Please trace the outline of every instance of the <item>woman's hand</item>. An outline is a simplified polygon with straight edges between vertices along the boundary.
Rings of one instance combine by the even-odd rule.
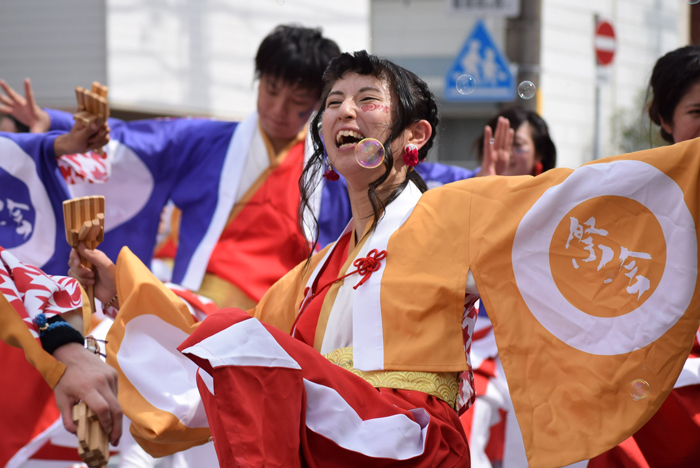
[[[112,300],[117,293],[115,274],[116,268],[114,264],[102,251],[89,249],[81,242],[78,247],[80,254],[74,249],[71,250],[69,261],[69,268],[68,275],[78,280],[84,289],[89,285],[94,285],[94,291],[95,297],[105,304]],[[80,255],[93,264],[95,271],[85,267],[80,262]],[[111,305],[118,308],[118,301],[114,301]]]
[[[38,106],[35,101],[30,81],[27,77],[24,82],[25,92],[25,97],[23,97],[7,84],[4,80],[0,80],[0,86],[7,95],[0,94],[0,112],[10,115],[28,127],[32,133],[44,133],[49,131],[51,122],[48,113]]]
[[[510,128],[510,124],[509,120],[503,117],[498,118],[495,136],[492,132],[491,127],[487,125],[484,130],[483,151],[483,159],[479,176],[499,175],[503,173],[510,163],[511,152],[514,136],[514,130]]]
[[[104,147],[109,141],[109,135],[110,129],[106,122],[101,126],[94,124],[86,126],[77,121],[70,132],[59,136],[54,141],[54,149],[57,157],[68,154],[84,153],[92,149]]]

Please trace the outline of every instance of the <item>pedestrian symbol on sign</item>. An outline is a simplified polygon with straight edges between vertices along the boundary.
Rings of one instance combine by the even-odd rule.
[[[446,100],[451,101],[512,101],[515,96],[515,81],[508,62],[496,45],[482,21],[478,21],[473,30],[465,42],[460,52],[455,58],[445,77],[445,86],[444,95]],[[474,92],[469,94],[460,93],[457,85],[457,81],[461,75],[472,75],[476,81],[476,88]]]

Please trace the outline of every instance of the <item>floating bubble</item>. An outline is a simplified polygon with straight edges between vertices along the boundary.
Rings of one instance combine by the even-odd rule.
[[[536,91],[536,87],[533,82],[528,81],[524,81],[519,84],[518,89],[518,93],[521,98],[526,99],[530,99],[535,96]]]
[[[691,5],[694,5],[700,3],[700,0],[686,0],[687,3]]]
[[[489,141],[490,145],[494,145],[495,141],[494,137],[493,139],[492,137]]]
[[[370,169],[375,168],[382,164],[385,154],[384,148],[381,142],[375,139],[367,138],[362,140],[356,145],[354,153],[355,153],[355,159],[360,166]]]
[[[650,387],[648,382],[642,379],[636,379],[631,382],[629,391],[634,401],[638,401],[647,397],[650,391]]]
[[[465,74],[458,77],[456,81],[456,87],[459,93],[465,95],[471,94],[475,91],[476,87],[476,81],[473,75]]]

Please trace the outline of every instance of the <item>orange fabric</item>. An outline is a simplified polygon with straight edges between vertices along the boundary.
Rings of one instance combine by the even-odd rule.
[[[25,323],[6,299],[0,293],[0,339],[6,343],[12,346],[23,350],[26,358],[41,374],[44,379],[51,388],[55,387],[65,370],[65,366],[43,350],[42,346],[31,334]]]
[[[119,313],[109,331],[106,340],[107,363],[117,370],[119,381],[118,398],[126,416],[132,421],[130,430],[136,441],[152,456],[159,457],[167,455],[206,443],[211,435],[208,427],[187,427],[173,414],[159,408],[146,399],[126,376],[119,364],[117,357],[125,335],[127,324],[135,318],[149,314],[189,335],[198,326],[184,302],[152,275],[148,268],[125,246],[118,257],[115,276],[121,305]]]
[[[621,442],[642,427],[656,412],[672,388],[691,347],[700,319],[700,290],[696,268],[674,273],[673,289],[659,290],[670,306],[684,290],[690,304],[658,339],[640,348],[617,354],[578,351],[544,327],[527,305],[515,275],[514,255],[529,259],[532,271],[550,268],[560,291],[570,304],[590,301],[594,307],[587,314],[601,313],[606,318],[629,313],[629,304],[640,297],[623,289],[633,283],[624,275],[633,265],[617,275],[621,262],[616,258],[600,270],[621,292],[610,297],[596,269],[602,256],[599,245],[609,243],[618,254],[623,246],[651,253],[648,263],[637,257],[637,266],[650,270],[631,273],[648,277],[653,288],[664,268],[666,246],[659,227],[671,210],[657,217],[636,205],[628,197],[588,195],[603,184],[615,188],[626,182],[624,194],[637,195],[649,204],[660,198],[650,186],[634,183],[649,174],[664,173],[653,180],[676,185],[691,217],[691,232],[680,245],[697,259],[697,227],[700,223],[700,139],[671,146],[602,160],[586,165],[602,176],[585,178],[567,196],[577,197],[568,213],[558,198],[537,211],[531,209],[549,189],[568,182],[572,169],[555,169],[538,176],[470,179],[426,192],[404,225],[390,238],[381,294],[386,369],[448,370],[467,367],[457,325],[461,315],[468,270],[472,272],[482,300],[491,317],[530,464],[534,467],[562,466],[597,455]],[[577,263],[570,261],[573,250],[564,251],[573,217],[583,222],[595,216],[596,228],[609,230],[610,235],[594,245],[599,261],[581,264],[589,252],[575,251]],[[534,250],[515,249],[516,235],[527,213],[539,213],[524,237],[532,240],[543,233],[545,222],[556,223],[553,236],[536,247],[550,256],[543,261]],[[590,341],[604,343],[606,334],[571,323],[569,331],[571,337],[591,336]],[[632,160],[638,169],[619,178],[606,171],[631,165],[601,165]],[[648,393],[638,400],[631,397],[631,386],[638,378],[648,382]],[[546,309],[553,294],[542,289],[535,313]],[[649,337],[629,327],[625,329],[630,339]],[[650,325],[648,320],[635,322],[638,327]],[[659,320],[670,311],[658,310]],[[553,215],[554,205],[565,213]],[[666,229],[673,229],[681,224],[671,222]],[[590,428],[606,428],[592,435]],[[609,348],[620,343],[607,340]]]
[[[297,183],[303,169],[304,147],[303,143],[298,143],[279,166],[272,171],[262,185],[233,218],[224,231],[211,256],[207,271],[235,285],[256,301],[279,279],[307,256],[307,241],[298,226],[299,192]]]

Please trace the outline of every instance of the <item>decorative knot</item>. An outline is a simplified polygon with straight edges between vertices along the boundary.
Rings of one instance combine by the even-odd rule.
[[[357,268],[357,272],[362,278],[358,284],[352,288],[356,289],[367,281],[370,277],[372,273],[378,271],[381,265],[381,260],[385,259],[387,255],[386,250],[379,251],[375,248],[369,252],[365,258],[356,259],[353,264]]]
[[[39,313],[33,320],[39,331],[42,332],[46,331],[49,327],[47,320],[47,319],[44,313]]]

